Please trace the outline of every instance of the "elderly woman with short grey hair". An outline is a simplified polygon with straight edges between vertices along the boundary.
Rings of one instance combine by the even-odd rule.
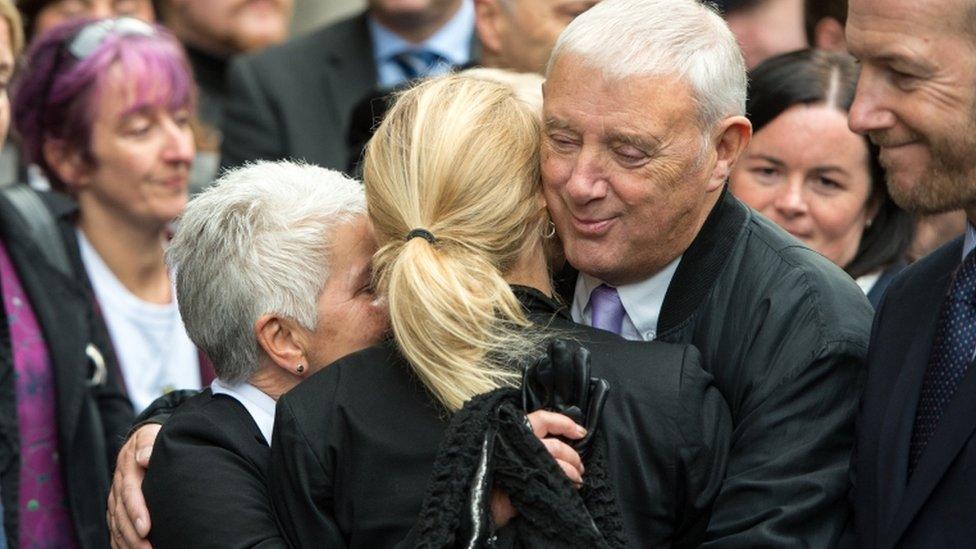
[[[227,172],[214,186],[189,203],[167,253],[167,260],[175,270],[178,301],[189,336],[212,360],[217,376],[211,387],[180,406],[164,425],[156,442],[143,488],[153,524],[149,539],[155,547],[247,546],[282,547],[266,492],[266,475],[276,399],[306,377],[344,355],[376,343],[386,328],[386,314],[371,292],[369,264],[376,247],[366,216],[362,185],[334,171],[288,162],[261,162]]]

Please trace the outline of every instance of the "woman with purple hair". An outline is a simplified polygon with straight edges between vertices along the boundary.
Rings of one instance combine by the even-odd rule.
[[[166,30],[132,18],[75,21],[55,28],[37,39],[27,54],[27,65],[14,98],[14,122],[22,137],[22,151],[28,162],[39,166],[57,192],[46,198],[60,223],[78,279],[88,287],[110,335],[128,396],[138,412],[168,390],[199,387],[212,379],[212,370],[187,336],[177,306],[171,273],[165,265],[163,252],[170,233],[169,224],[182,211],[188,199],[187,182],[194,154],[194,142],[190,124],[194,105],[194,86],[187,61],[179,43]]]

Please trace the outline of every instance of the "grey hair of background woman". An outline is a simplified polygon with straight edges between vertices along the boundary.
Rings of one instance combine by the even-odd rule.
[[[726,117],[745,114],[747,82],[745,62],[734,36],[712,4],[698,0],[604,0],[576,18],[560,36],[555,46],[546,71],[547,77],[560,55],[571,54],[578,56],[588,65],[600,68],[610,81],[635,76],[657,76],[682,78],[690,85],[699,108],[701,128],[708,134],[714,125]]]
[[[179,308],[190,339],[211,359],[219,379],[230,382],[244,381],[259,369],[259,348],[253,327],[262,314],[272,313],[289,318],[308,330],[314,330],[317,320],[317,300],[330,274],[329,258],[335,227],[366,213],[364,193],[360,183],[334,171],[297,162],[257,162],[225,172],[214,185],[190,201],[179,221],[178,228],[166,253],[167,262],[176,272],[176,289]]]

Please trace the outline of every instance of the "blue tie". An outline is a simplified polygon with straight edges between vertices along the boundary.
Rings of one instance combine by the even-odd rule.
[[[930,360],[924,377],[909,450],[909,477],[914,472],[919,460],[938,425],[947,406],[973,359],[973,353],[976,348],[976,254],[970,252],[954,276],[951,286],[943,305]]]
[[[444,57],[437,53],[427,50],[408,50],[395,55],[390,59],[401,69],[407,81],[431,75],[435,70],[441,66],[449,66],[449,62]]]

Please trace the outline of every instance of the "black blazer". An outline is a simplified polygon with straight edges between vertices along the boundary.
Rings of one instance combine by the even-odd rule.
[[[231,64],[227,77],[227,94],[222,131],[222,164],[227,168],[252,160],[303,159],[311,163],[338,170],[345,169],[349,155],[346,136],[352,110],[359,101],[376,87],[376,68],[365,12],[257,53],[236,58]]]
[[[694,345],[702,353],[702,363],[729,404],[734,428],[728,471],[709,526],[708,547],[833,547],[848,521],[848,471],[854,440],[854,416],[863,384],[872,310],[862,291],[845,272],[724,191],[694,241],[684,253],[666,293],[658,322],[657,341]],[[575,277],[564,276],[563,295],[572,300]]]
[[[294,548],[342,542],[351,547],[390,547],[406,539],[420,510],[428,480],[449,414],[431,397],[396,350],[392,341],[343,358],[310,378],[279,400],[274,435],[270,481],[274,506],[285,537]],[[696,545],[702,539],[724,472],[730,429],[728,408],[699,364],[699,355],[693,347],[656,343],[628,342],[611,333],[573,324],[563,309],[534,290],[520,289],[516,292],[533,321],[563,335],[576,336],[592,353],[593,375],[608,379],[611,390],[601,425],[608,437],[610,471],[624,520],[626,538],[633,547]]]
[[[908,450],[923,378],[933,344],[940,311],[954,271],[961,264],[963,240],[961,236],[907,268],[890,286],[877,312],[870,345],[868,382],[858,416],[856,456],[854,462],[852,499],[854,503],[858,547],[872,548],[905,547],[964,547],[976,544],[976,523],[971,512],[976,505],[976,369],[970,366],[909,481],[907,474]]]
[[[181,405],[165,423],[155,443],[149,468],[142,487],[150,513],[152,526],[148,540],[157,548],[214,547],[249,547],[272,548],[285,546],[276,526],[267,493],[267,469],[270,449],[248,411],[235,399],[226,395],[214,395],[207,389]]]
[[[6,247],[40,325],[53,366],[57,388],[57,415],[62,472],[77,539],[85,549],[108,547],[109,535],[105,520],[105,507],[115,458],[133,418],[131,406],[119,388],[120,381],[114,375],[115,368],[108,367],[109,377],[105,383],[89,388],[88,381],[91,371],[86,349],[89,341],[99,348],[107,360],[111,360],[109,337],[100,322],[94,320],[90,300],[81,284],[64,276],[45,261],[30,239],[28,231],[15,209],[0,195],[0,235]],[[0,372],[3,432],[0,436],[0,474],[6,532],[12,548],[17,546],[18,508],[19,441],[11,371]]]

